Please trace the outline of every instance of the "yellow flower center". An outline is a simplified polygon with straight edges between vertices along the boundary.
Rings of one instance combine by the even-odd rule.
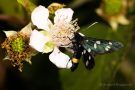
[[[21,37],[16,38],[12,43],[11,46],[13,50],[13,51],[18,52],[20,53],[24,51],[25,47],[25,43]]]

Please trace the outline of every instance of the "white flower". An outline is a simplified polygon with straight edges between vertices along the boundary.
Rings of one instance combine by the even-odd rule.
[[[72,46],[72,44],[71,40],[74,36],[74,32],[75,32],[79,29],[79,25],[78,27],[76,20],[72,21],[73,11],[72,9],[68,8],[64,8],[58,9],[55,13],[54,21],[53,23],[48,19],[49,15],[49,13],[48,9],[42,6],[39,6],[33,10],[31,17],[32,23],[38,27],[39,29],[43,29],[43,31],[37,31],[36,29],[34,30],[33,31],[30,38],[30,42],[29,45],[30,45],[35,49],[40,52],[46,53],[51,52],[52,52],[49,57],[50,61],[56,65],[57,67],[62,68],[69,68],[73,65],[72,64],[70,60],[69,56],[63,53],[59,50],[59,47],[68,47]]]
[[[6,59],[10,60],[13,66],[18,66],[18,68],[21,72],[22,70],[24,60],[25,61],[29,63],[30,65],[31,63],[31,57],[36,54],[35,50],[30,47],[29,42],[30,35],[32,31],[31,27],[31,23],[29,24],[20,31],[19,32],[13,31],[4,31],[7,37],[3,43],[2,44],[2,48],[4,48],[6,50],[7,54],[7,56],[3,59],[6,60]]]

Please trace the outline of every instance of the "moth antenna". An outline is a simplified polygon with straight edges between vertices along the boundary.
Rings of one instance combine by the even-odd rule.
[[[89,25],[87,29],[88,29],[98,23],[99,22],[94,22],[93,24]]]

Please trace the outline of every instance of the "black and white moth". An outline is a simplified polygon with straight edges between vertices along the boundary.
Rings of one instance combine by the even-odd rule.
[[[85,66],[88,70],[93,68],[95,64],[94,60],[94,56],[98,54],[103,54],[110,53],[116,51],[124,46],[123,45],[123,44],[119,42],[111,40],[98,39],[90,37],[85,36],[80,33],[76,32],[73,40],[72,41],[73,46],[72,48],[74,52],[72,58],[70,59],[72,62],[71,72],[72,71],[74,71],[77,67],[79,63],[79,59],[80,59],[82,55],[82,59]]]

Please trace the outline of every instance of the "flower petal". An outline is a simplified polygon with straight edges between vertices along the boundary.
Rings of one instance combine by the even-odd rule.
[[[30,37],[30,41],[29,45],[35,49],[36,50],[40,52],[43,52],[45,43],[49,41],[49,38],[45,36],[41,33],[36,30],[33,30],[31,36]]]
[[[43,6],[39,5],[41,6],[39,6],[33,10],[32,14],[31,15],[31,19],[33,24],[36,25],[39,29],[43,29],[48,31],[49,30],[48,23],[48,19],[49,13],[48,9]]]
[[[125,19],[127,18],[123,15],[120,15],[118,18],[118,22],[123,25],[128,25],[129,23],[128,19]]]
[[[63,9],[59,9],[55,12],[54,23],[57,23],[61,21],[70,22],[72,19],[73,14],[73,10],[70,8],[61,8]]]
[[[71,68],[72,64],[70,60],[69,62],[70,59],[69,56],[63,53],[56,47],[55,46],[54,50],[49,56],[50,61],[58,67],[61,68]]]
[[[27,58],[24,60],[30,64],[32,64],[31,60],[31,56],[30,58]]]
[[[114,20],[110,20],[109,23],[113,30],[117,30],[118,24],[118,22]]]
[[[7,37],[8,37],[12,36],[18,33],[15,31],[4,31],[4,33],[5,33]]]
[[[9,56],[8,55],[2,60],[10,60]]]
[[[30,35],[32,31],[32,27],[30,26],[33,24],[30,23],[24,27],[20,32],[24,33],[25,34]]]

